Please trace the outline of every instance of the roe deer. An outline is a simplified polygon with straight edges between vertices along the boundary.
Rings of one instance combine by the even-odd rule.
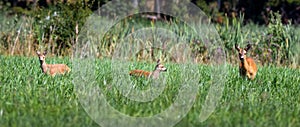
[[[152,77],[153,79],[157,79],[159,76],[160,72],[167,71],[167,68],[163,67],[165,66],[161,64],[160,61],[161,60],[158,60],[154,70],[153,72],[150,72],[142,70],[134,70],[130,71],[129,75],[130,74],[132,76],[146,77],[148,78]]]
[[[235,43],[235,47],[237,51],[238,49],[240,62],[239,67],[239,69],[240,75],[244,77],[247,76],[248,78],[253,80],[255,77],[257,72],[257,68],[255,62],[252,58],[248,57],[246,57],[247,50],[248,51],[251,47],[251,45],[249,44],[245,47],[247,48],[241,48],[236,44]]]
[[[42,54],[38,51],[36,52],[39,58],[40,63],[40,67],[41,67],[43,73],[48,74],[52,75],[50,76],[55,76],[57,74],[65,74],[67,71],[67,73],[71,71],[71,70],[67,65],[63,64],[46,64],[45,59],[45,54],[46,56],[47,52],[45,52]]]

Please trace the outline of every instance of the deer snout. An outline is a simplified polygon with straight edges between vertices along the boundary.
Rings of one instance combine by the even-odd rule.
[[[241,60],[243,60],[245,58],[243,54],[239,54],[240,61]]]
[[[39,60],[42,61],[45,59],[43,56],[39,56]]]
[[[245,58],[244,57],[243,55],[241,56],[240,57],[241,60]]]

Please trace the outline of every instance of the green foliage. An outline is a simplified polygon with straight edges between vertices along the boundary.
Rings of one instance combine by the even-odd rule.
[[[268,6],[273,6],[271,7],[276,6],[274,7],[279,6],[285,3],[286,4],[294,5],[292,4],[299,5],[300,3],[300,1],[298,0],[287,0],[283,1],[277,0],[269,0],[267,3]]]
[[[197,1],[196,4],[200,9],[201,7],[201,10],[205,12],[207,14],[208,14],[210,9],[209,8],[209,7],[205,1]]]
[[[92,12],[90,7],[94,4],[83,1],[77,1],[67,4],[58,3],[56,6],[44,7],[37,7],[22,14],[22,10],[18,13],[14,14],[12,10],[3,5],[0,15],[0,53],[13,55],[17,54],[29,56],[34,54],[35,50],[43,49],[57,55],[71,55],[73,46],[77,43],[78,33],[76,31],[80,32],[87,18]],[[224,43],[227,60],[234,63],[238,61],[233,47],[236,42],[242,46],[249,42],[254,45],[249,55],[255,58],[256,61],[264,65],[267,64],[288,65],[299,66],[299,59],[297,54],[299,54],[298,46],[300,29],[292,24],[282,25],[279,13],[271,13],[270,22],[267,27],[257,25],[252,23],[244,24],[244,15],[240,14],[234,17],[223,17],[223,24],[213,24],[216,28],[220,36]],[[181,37],[189,43],[191,49],[195,55],[201,59],[199,62],[204,62],[209,56],[205,42],[199,41],[204,38],[199,38],[195,31],[184,23],[175,18],[168,21],[157,21],[153,22],[144,18],[140,15],[134,15],[134,16],[123,19],[112,27],[102,40],[98,51],[99,57],[112,57],[117,44],[121,42],[123,38],[134,32],[144,28],[161,28],[169,30]],[[170,10],[176,10],[181,9],[180,13],[185,13],[187,8],[169,7]],[[211,1],[210,9],[216,7],[216,3]],[[126,8],[118,8],[119,12],[123,13]],[[96,36],[91,36],[93,40],[98,41]],[[101,2],[108,2],[106,1],[94,1],[94,3]],[[112,7],[110,11],[117,12]],[[100,18],[96,20],[106,21]],[[209,35],[203,35],[209,39]],[[122,2],[116,5],[122,5]],[[145,39],[141,42],[147,42]],[[214,19],[213,15],[210,20]],[[191,21],[194,18],[190,17]]]
[[[80,28],[84,25],[86,17],[87,17],[92,13],[90,9],[82,3],[80,2],[76,2],[76,3],[68,5],[60,4],[56,5],[49,8],[38,8],[35,10],[31,16],[35,18],[34,26],[35,26],[36,37],[38,40],[39,44],[49,44],[48,49],[54,52],[58,52],[59,51],[54,51],[51,49],[55,49],[62,50],[66,48],[72,48],[72,45],[75,44],[75,38],[78,33],[76,33],[76,27],[77,25],[79,29]],[[61,50],[60,53],[58,54],[61,54]]]
[[[290,4],[300,5],[300,1],[298,0],[288,0],[286,1]]]
[[[59,54],[63,54],[67,55],[70,54],[70,50],[75,43],[75,39],[80,29],[85,22],[86,17],[88,17],[92,12],[89,5],[83,1],[76,1],[69,4],[65,4],[60,2],[53,6],[47,7],[47,8],[38,6],[29,10],[24,8],[16,7],[10,9],[5,6],[1,9],[0,17],[4,19],[0,23],[0,30],[2,34],[0,34],[1,44],[0,48],[5,49],[3,55],[7,50],[11,54],[24,54],[29,55],[26,53],[34,52],[35,49],[45,49],[52,53]]]
[[[267,31],[266,33],[270,38],[267,43],[269,48],[272,52],[272,57],[275,61],[277,65],[285,63],[286,64],[291,62],[289,58],[292,57],[293,57],[293,52],[291,49],[291,47],[295,46],[296,43],[291,43],[293,36],[291,35],[295,35],[294,31],[292,31],[290,25],[292,24],[291,23],[287,25],[283,25],[281,21],[281,16],[278,11],[275,13],[271,12],[270,22],[268,25]]]
[[[292,64],[298,66],[300,62],[296,61],[300,58],[298,56],[299,52],[298,47],[299,37],[300,29],[295,26],[291,24],[285,24],[287,25],[282,24],[281,19],[281,15],[278,13],[274,13],[272,12],[269,18],[270,22],[267,27],[258,25],[251,23],[243,25],[243,15],[237,18],[226,18],[225,24],[217,24],[216,27],[221,37],[224,42],[227,54],[228,61],[233,61],[238,60],[235,56],[236,52],[234,48],[234,44],[236,43],[244,46],[249,43],[253,45],[249,55],[253,57],[257,60],[264,65],[268,64],[285,65],[290,65]]]

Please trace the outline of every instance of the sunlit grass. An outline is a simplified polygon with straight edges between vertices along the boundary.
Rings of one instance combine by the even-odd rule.
[[[259,70],[256,79],[252,81],[239,78],[237,65],[228,65],[228,73],[222,97],[216,109],[208,119],[202,123],[199,120],[199,115],[204,101],[210,87],[211,78],[210,65],[199,65],[199,92],[195,103],[190,111],[187,115],[177,126],[300,126],[300,89],[299,85],[300,81],[300,71],[295,69],[269,66],[263,67],[259,66]],[[53,77],[42,74],[39,65],[38,57],[10,57],[0,56],[0,126],[98,126],[84,110],[79,102],[72,83],[72,73],[64,76],[60,75]],[[178,64],[168,63],[163,64],[169,69],[166,73],[161,73],[167,77],[167,83],[165,89],[158,98],[151,102],[142,103],[129,100],[121,95],[113,86],[106,86],[102,85],[104,78],[109,85],[113,80],[110,60],[97,60],[96,65],[97,80],[100,86],[104,91],[108,102],[116,109],[123,113],[133,116],[151,116],[161,112],[172,104],[180,86],[179,82],[186,77],[180,74],[181,69]],[[46,59],[47,63],[64,63],[73,67],[69,59],[49,58]],[[129,69],[139,68],[147,70],[152,70],[154,64],[135,63],[136,67],[128,68]]]

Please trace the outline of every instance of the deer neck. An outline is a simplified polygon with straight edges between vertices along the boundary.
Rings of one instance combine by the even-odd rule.
[[[40,60],[40,66],[44,74],[45,73],[47,72],[47,65],[45,61],[46,60]]]
[[[155,79],[159,77],[159,75],[160,71],[158,70],[154,70],[151,74],[152,78]]]
[[[246,62],[247,57],[245,55],[243,60],[241,60],[241,62],[243,67],[247,69],[248,69],[248,65],[249,67],[247,60]]]

